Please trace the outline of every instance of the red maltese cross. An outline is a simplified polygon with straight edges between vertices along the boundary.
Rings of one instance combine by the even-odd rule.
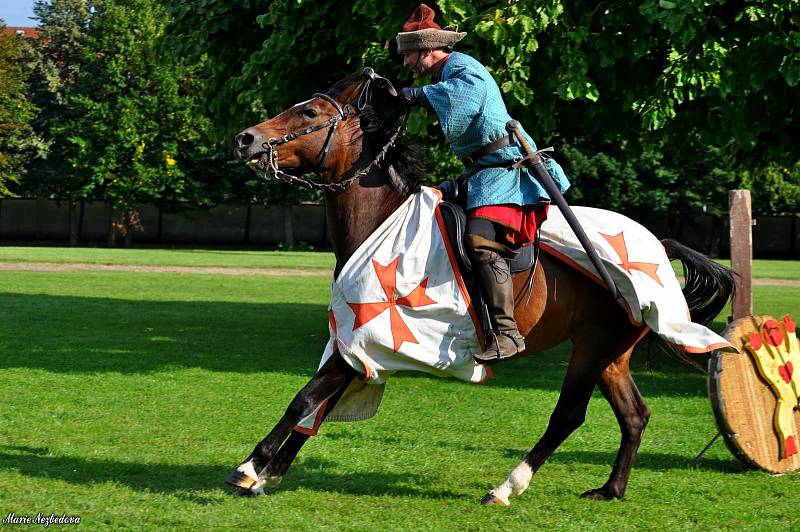
[[[423,279],[409,294],[402,297],[397,297],[396,284],[397,269],[399,256],[385,266],[380,264],[376,260],[372,260],[379,282],[386,296],[387,301],[360,303],[348,303],[355,315],[353,331],[366,324],[389,308],[394,351],[398,352],[403,342],[419,343],[400,315],[396,307],[400,305],[411,308],[420,307],[437,303],[425,293],[427,286],[428,278]]]
[[[613,248],[620,258],[621,263],[618,265],[629,273],[633,270],[638,270],[644,273],[650,277],[663,287],[662,283],[656,272],[659,265],[655,263],[637,262],[629,262],[627,246],[625,240],[624,233],[621,232],[616,235],[609,235],[598,233],[605,238]]]

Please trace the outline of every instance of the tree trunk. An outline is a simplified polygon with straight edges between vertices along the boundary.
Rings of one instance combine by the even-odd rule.
[[[108,228],[107,247],[116,247],[116,209],[110,209],[109,212]]]
[[[78,233],[78,220],[77,201],[73,199],[69,199],[68,232],[69,246],[73,247],[77,245]]]
[[[293,231],[292,212],[293,208],[289,205],[284,205],[283,208],[284,230],[284,241],[286,245],[291,247],[295,245],[294,235]]]
[[[131,247],[133,238],[133,234],[136,229],[136,218],[135,211],[129,210],[125,212],[124,221],[124,246],[126,249]]]

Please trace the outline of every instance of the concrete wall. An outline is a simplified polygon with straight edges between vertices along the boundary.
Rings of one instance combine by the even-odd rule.
[[[189,208],[179,211],[161,210],[155,205],[137,205],[143,230],[134,233],[133,242],[152,244],[263,246],[275,246],[282,243],[300,244],[305,243],[318,247],[328,247],[324,207],[319,205],[280,206],[246,205],[223,205],[207,209]],[[39,199],[1,199],[0,204],[0,240],[22,242],[44,241],[69,243],[71,232],[76,243],[103,243],[107,241],[113,212],[109,205],[99,202],[74,202],[71,209],[69,202]]]
[[[281,243],[293,245],[305,243],[321,248],[329,247],[324,207],[319,205],[279,206],[249,205],[224,205],[206,209],[189,208],[181,211],[160,210],[156,205],[138,205],[143,231],[134,234],[133,243],[153,244],[260,246],[276,246]],[[69,244],[71,232],[76,243],[105,243],[108,237],[112,211],[108,205],[100,202],[75,202],[70,209],[70,202],[39,199],[1,199],[0,204],[0,240],[22,242],[44,241]],[[640,221],[660,238],[674,238],[699,251],[725,257],[729,252],[728,220],[716,220],[710,216],[693,216],[670,222],[664,219]],[[753,230],[754,256],[760,258],[800,258],[800,216],[758,217]]]

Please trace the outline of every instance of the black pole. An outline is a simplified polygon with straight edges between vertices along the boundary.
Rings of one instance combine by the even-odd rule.
[[[523,135],[519,132],[517,120],[512,120],[507,124],[507,128],[519,141],[529,162],[526,166],[532,169],[534,175],[543,186],[550,197],[556,204],[580,242],[598,273],[611,293],[616,303],[627,313],[628,307],[610,275],[605,267],[588,237],[553,180],[540,155],[534,151]]]

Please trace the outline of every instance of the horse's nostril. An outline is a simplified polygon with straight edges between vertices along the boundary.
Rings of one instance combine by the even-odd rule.
[[[237,147],[244,148],[249,147],[253,143],[254,139],[254,135],[244,132],[236,135],[235,140]]]

